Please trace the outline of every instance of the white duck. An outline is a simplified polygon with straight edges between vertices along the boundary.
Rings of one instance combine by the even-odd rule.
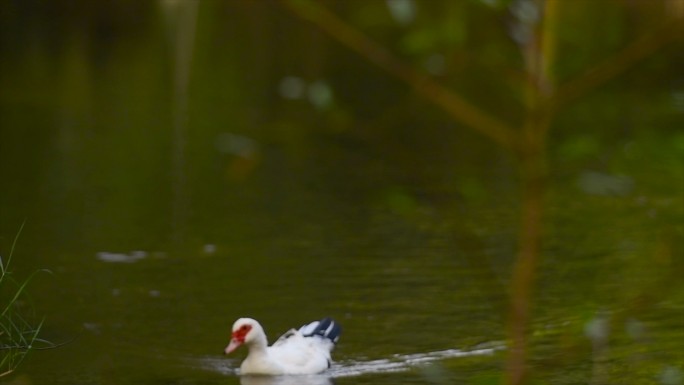
[[[339,338],[342,329],[332,318],[327,318],[304,325],[297,330],[292,329],[279,338],[272,346],[268,346],[267,338],[262,327],[256,320],[249,318],[240,318],[233,324],[231,341],[225,349],[225,354],[229,354],[244,344],[248,349],[248,355],[242,363],[240,369],[240,374],[268,374],[272,375],[293,374],[311,374],[320,373],[331,366],[331,352]]]

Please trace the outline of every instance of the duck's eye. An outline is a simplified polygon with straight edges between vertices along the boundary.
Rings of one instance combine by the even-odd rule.
[[[240,328],[240,330],[245,331],[249,328],[248,327],[247,325],[242,325]]]

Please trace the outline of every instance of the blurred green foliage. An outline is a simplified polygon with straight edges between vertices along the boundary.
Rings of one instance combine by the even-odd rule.
[[[406,85],[301,20],[278,1],[200,1],[194,25],[183,27],[188,1],[0,1],[0,245],[7,243],[17,223],[29,216],[32,229],[28,242],[58,249],[97,250],[115,245],[132,249],[178,248],[185,251],[210,240],[233,245],[249,238],[293,238],[321,232],[292,223],[326,223],[337,232],[358,237],[358,229],[347,227],[346,218],[363,216],[372,232],[367,242],[399,247],[409,239],[446,239],[449,247],[488,258],[467,260],[484,271],[480,288],[500,300],[515,246],[519,192],[514,156],[443,112]],[[564,105],[553,118],[548,141],[550,180],[545,245],[533,334],[533,364],[541,377],[555,383],[586,382],[592,367],[607,366],[608,377],[647,383],[666,365],[681,368],[683,284],[684,194],[684,60],[682,40],[675,38],[615,77]],[[393,1],[326,1],[319,2],[398,58],[512,127],[520,126],[526,117],[524,43],[533,27],[539,2],[519,0]],[[557,84],[570,82],[676,16],[682,21],[682,6],[676,1],[576,1],[562,1],[552,73]],[[602,346],[620,346],[602,353],[582,333],[599,311],[607,311],[611,332]],[[179,31],[194,31],[189,51],[183,51]],[[496,375],[472,374],[475,383],[495,383]],[[569,374],[575,368],[585,374],[578,380]],[[179,103],[184,104],[188,114],[178,116]],[[191,64],[185,71],[178,64],[186,60]]]

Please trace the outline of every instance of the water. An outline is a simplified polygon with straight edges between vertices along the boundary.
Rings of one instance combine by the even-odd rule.
[[[65,345],[53,350],[33,351],[18,373],[29,383],[80,384],[124,383],[205,384],[285,384],[294,380],[304,384],[329,384],[466,383],[475,379],[486,382],[497,381],[503,365],[507,302],[501,291],[507,277],[494,260],[508,248],[500,244],[503,234],[478,248],[447,236],[439,228],[417,231],[409,240],[406,224],[375,218],[369,222],[366,212],[348,212],[343,224],[339,216],[313,225],[295,220],[291,225],[238,241],[231,236],[185,250],[171,249],[95,249],[86,253],[53,252],[39,243],[27,243],[32,225],[25,227],[15,258],[20,273],[35,265],[51,270],[53,274],[40,274],[30,283],[34,309],[47,317],[42,337]],[[606,349],[648,366],[669,361],[681,340],[679,329],[683,308],[677,301],[664,301],[638,314],[623,306],[610,306],[600,298],[622,295],[608,293],[611,281],[582,280],[592,268],[591,259],[562,264],[549,257],[540,282],[542,286],[534,329],[535,351],[533,355],[540,374],[548,363],[564,364],[562,381],[571,382],[575,372],[591,378],[592,367],[601,367]],[[286,378],[239,377],[235,374],[245,350],[227,358],[222,355],[234,320],[245,315],[262,322],[271,341],[290,328],[327,315],[336,318],[345,329],[333,356],[337,363],[325,375],[294,379]],[[658,272],[637,273],[625,268],[624,273],[648,281],[651,274],[668,275]],[[595,301],[584,298],[594,285],[602,290]],[[663,355],[645,356],[651,349],[662,349]],[[669,367],[654,366],[650,371],[655,375]],[[602,321],[609,330],[592,328]],[[336,228],[335,234],[327,234],[322,228]],[[633,252],[640,245],[630,245],[626,251]],[[270,217],[264,212],[260,223]],[[590,348],[594,337],[600,342]]]
[[[49,267],[55,273],[36,280],[32,286],[37,294],[35,306],[45,312],[49,320],[44,337],[67,344],[54,350],[33,352],[25,367],[34,383],[101,383],[108,372],[119,383],[149,381],[159,376],[169,383],[239,383],[254,383],[234,375],[244,351],[233,357],[222,357],[221,352],[229,340],[230,326],[240,316],[255,316],[264,325],[271,341],[289,328],[329,314],[339,320],[344,328],[342,339],[334,354],[337,363],[325,377],[309,379],[314,383],[354,381],[373,375],[374,383],[397,381],[399,371],[413,373],[436,364],[485,355],[484,362],[490,361],[501,345],[482,347],[486,343],[502,337],[500,321],[487,306],[466,301],[467,275],[474,274],[466,269],[461,280],[454,280],[450,274],[435,274],[440,270],[453,273],[460,265],[448,259],[428,263],[412,258],[389,264],[384,255],[353,259],[331,250],[332,255],[311,256],[312,247],[295,246],[296,255],[283,255],[285,248],[274,254],[267,247],[251,245],[257,250],[224,251],[227,246],[217,245],[211,254],[201,251],[192,256],[161,252],[97,253],[81,257],[76,264],[69,262],[73,256],[53,257]],[[275,384],[288,379],[276,379]]]

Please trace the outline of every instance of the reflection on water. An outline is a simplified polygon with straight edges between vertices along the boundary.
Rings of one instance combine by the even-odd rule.
[[[260,376],[250,375],[248,376],[242,376],[240,379],[240,385],[331,385],[334,383],[328,375],[305,375],[283,376]]]

